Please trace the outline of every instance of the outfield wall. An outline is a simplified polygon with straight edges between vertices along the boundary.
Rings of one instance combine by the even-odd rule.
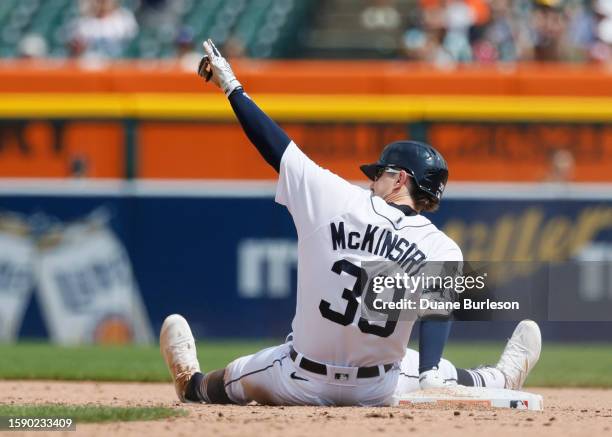
[[[289,331],[295,303],[296,234],[289,213],[273,201],[274,183],[266,182],[102,181],[2,180],[0,187],[0,340],[30,337],[50,337],[66,344],[96,341],[152,341],[165,315],[174,312],[183,313],[192,323],[196,336],[210,338],[237,337],[281,337]],[[507,185],[451,184],[441,210],[431,218],[460,244],[467,260],[507,259],[560,261],[584,256],[612,261],[612,187],[608,185]],[[546,323],[545,338],[559,340],[612,340],[612,323]],[[458,338],[498,338],[495,330],[468,323],[458,325],[453,334]],[[598,298],[585,297],[591,305],[601,308],[612,306],[611,284],[605,282]]]
[[[611,182],[612,174],[612,74],[604,68],[593,66],[526,64],[514,66],[467,66],[446,71],[407,62],[337,61],[243,61],[234,66],[249,93],[315,161],[351,180],[361,177],[356,163],[375,160],[385,143],[406,138],[429,141],[445,155],[451,169],[451,178],[456,181],[541,181],[551,177],[551,160],[557,150],[568,150],[576,164],[569,179],[582,182]],[[89,69],[74,62],[5,62],[0,65],[0,177],[68,177],[77,172],[91,178],[273,179],[274,175],[246,139],[222,93],[206,84],[193,73],[181,70],[172,62],[120,62]]]

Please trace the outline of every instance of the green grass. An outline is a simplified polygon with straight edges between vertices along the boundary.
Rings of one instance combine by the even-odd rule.
[[[157,347],[105,347],[93,346],[64,348],[46,344],[32,343],[21,343],[14,345],[0,345],[0,379],[41,379],[119,381],[170,381],[167,370]],[[527,385],[558,387],[612,387],[612,344],[575,344],[549,343],[544,345],[541,359],[527,381]],[[274,341],[247,342],[241,341],[207,342],[198,344],[198,354],[203,370],[207,371],[223,367],[234,358],[254,352],[260,349],[278,343]],[[471,367],[483,364],[495,364],[503,348],[503,343],[451,343],[446,348],[445,356],[459,367]]]
[[[612,387],[612,344],[601,343],[583,344],[545,343],[539,361],[527,379],[527,386],[568,387]],[[458,367],[471,367],[481,364],[496,364],[503,349],[503,344],[477,343],[471,343],[455,344],[449,343],[445,350],[445,357]]]
[[[170,376],[157,346],[114,346],[110,347],[95,346],[61,347],[44,343],[20,343],[12,345],[0,344],[0,379],[37,379],[70,380],[123,381],[136,381],[149,382],[170,381]],[[275,344],[273,341],[262,342],[228,341],[226,342],[208,342],[198,344],[198,354],[202,369],[208,371],[223,367],[235,358]]]
[[[116,407],[94,406],[74,406],[52,405],[0,405],[0,416],[9,417],[20,417],[43,418],[58,417],[69,418],[73,420],[75,424],[90,423],[128,421],[143,421],[154,420],[187,415],[187,411],[180,409],[175,409],[164,407]]]

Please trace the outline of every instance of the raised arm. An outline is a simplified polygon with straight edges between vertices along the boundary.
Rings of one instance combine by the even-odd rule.
[[[291,141],[287,134],[251,100],[236,77],[227,61],[223,57],[210,39],[203,44],[206,55],[200,63],[198,74],[208,81],[210,80],[222,89],[228,98],[233,109],[246,135],[262,156],[275,170],[279,172],[282,157]]]
[[[364,190],[348,182],[331,172],[320,167],[307,157],[279,126],[264,113],[250,98],[244,91],[228,63],[221,55],[212,42],[208,40],[203,44],[206,55],[201,62],[198,72],[201,77],[211,81],[221,88],[229,99],[232,107],[245,133],[263,157],[279,174],[275,199],[277,203],[285,205],[292,215],[299,235],[307,235],[332,218],[348,210],[350,204],[363,196]]]

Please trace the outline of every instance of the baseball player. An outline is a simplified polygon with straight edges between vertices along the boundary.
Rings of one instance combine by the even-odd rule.
[[[363,287],[362,265],[370,261],[388,260],[404,266],[427,261],[463,261],[458,246],[419,212],[436,210],[449,176],[445,161],[434,148],[424,143],[405,141],[392,143],[385,148],[378,162],[360,167],[372,182],[369,190],[353,185],[310,160],[276,123],[256,106],[212,42],[208,40],[204,45],[206,55],[200,65],[199,74],[220,87],[226,95],[245,133],[263,157],[279,174],[275,200],[290,210],[298,235],[298,268],[296,313],[292,323],[292,334],[286,343],[235,360],[222,369],[202,374],[196,354],[195,342],[187,321],[179,315],[170,315],[163,323],[160,335],[160,347],[181,401],[246,404],[252,401],[274,405],[390,405],[395,396],[420,388],[419,379],[433,381],[432,385],[453,383],[519,389],[539,356],[541,341],[538,326],[532,321],[521,322],[510,339],[497,365],[470,370],[458,369],[438,356],[433,368],[419,373],[421,361],[418,352],[406,350],[413,323],[389,318],[385,323],[365,319],[361,311]]]

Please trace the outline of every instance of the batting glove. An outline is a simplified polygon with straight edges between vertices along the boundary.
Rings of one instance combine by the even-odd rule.
[[[200,62],[198,69],[198,74],[208,82],[210,80],[223,90],[228,98],[234,90],[242,86],[233,72],[230,65],[227,61],[220,53],[210,38],[203,43],[204,50],[206,54]]]

